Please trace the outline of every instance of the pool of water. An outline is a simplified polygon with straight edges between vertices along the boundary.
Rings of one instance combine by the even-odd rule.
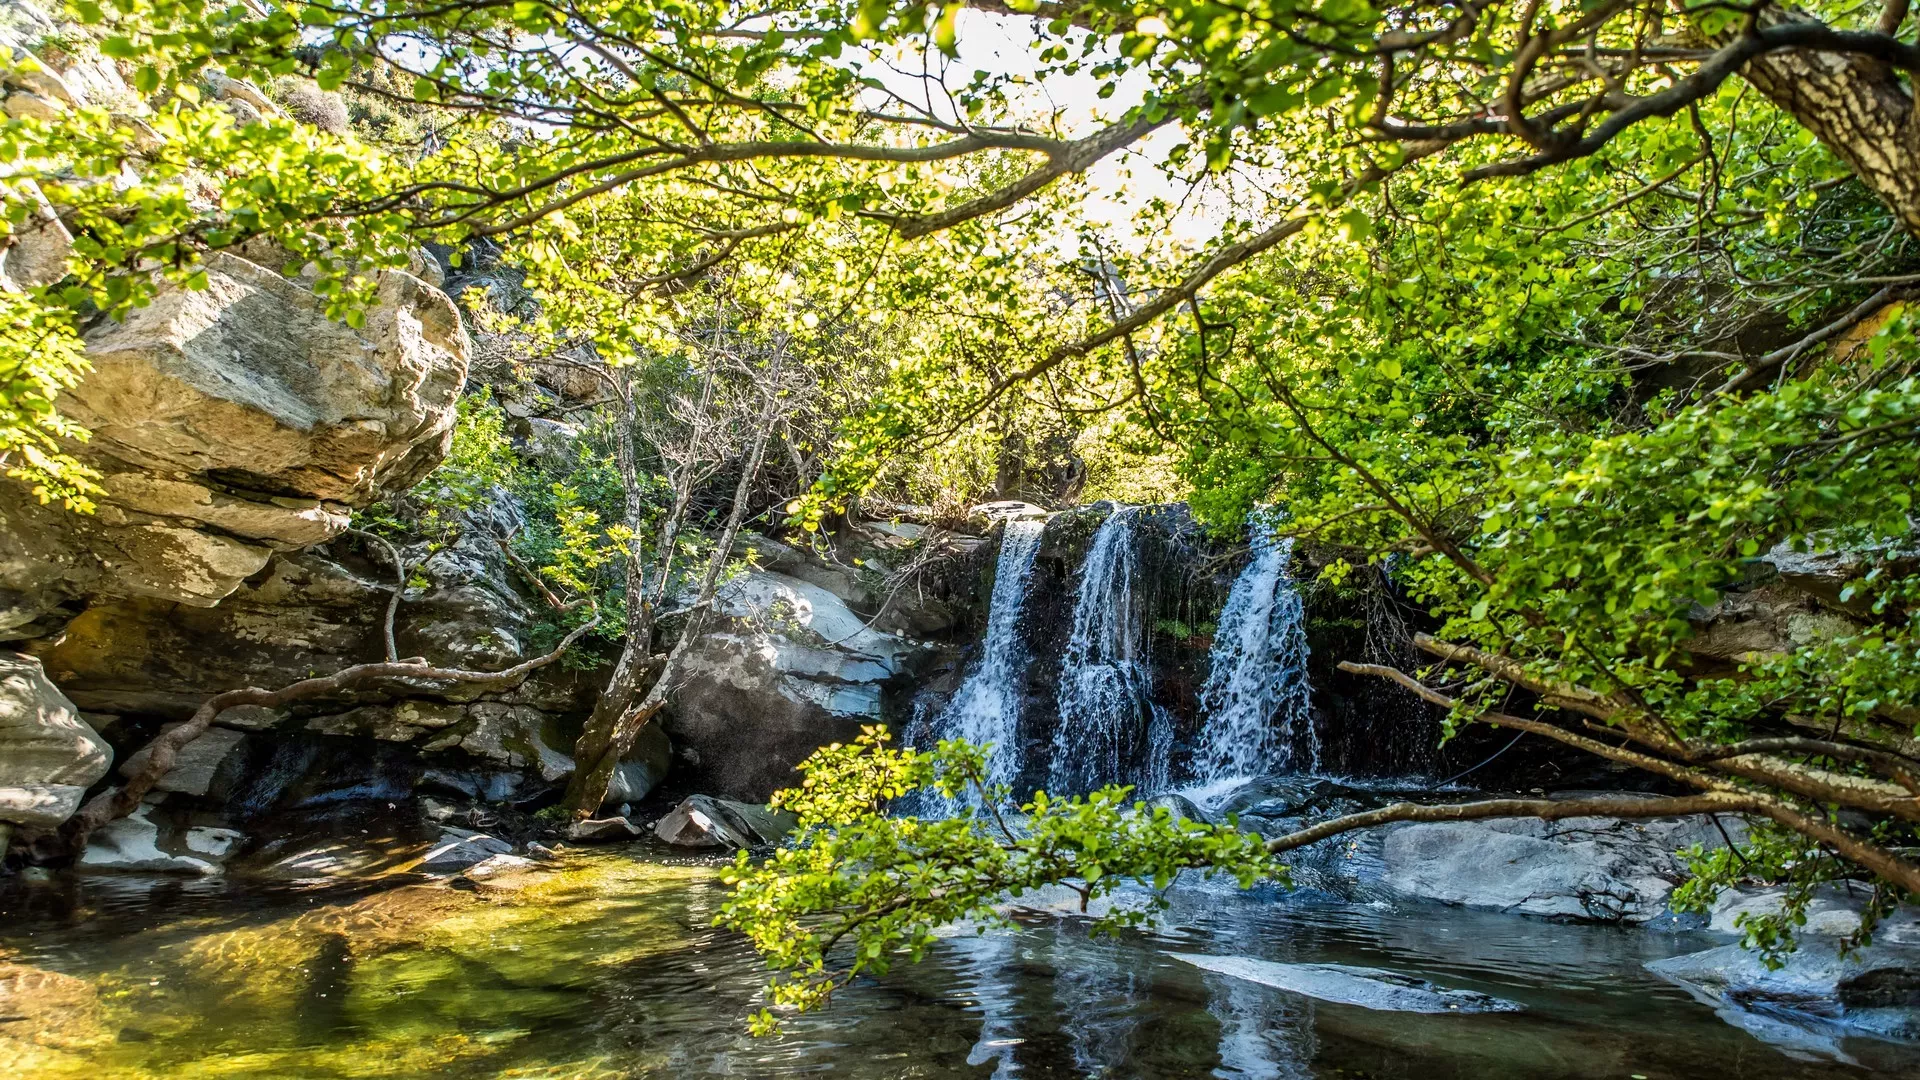
[[[92,997],[36,1041],[17,1018],[0,1016],[0,1075],[50,1080],[169,1077],[274,1078],[574,1078],[831,1076],[839,1080],[918,1078],[1202,1077],[1535,1080],[1542,1078],[1884,1078],[1920,1076],[1920,1054],[1891,1044],[1748,1021],[1764,1040],[1641,969],[1645,960],[1718,944],[1716,939],[1541,922],[1441,908],[1316,902],[1310,898],[1178,888],[1165,930],[1094,938],[1082,918],[1044,910],[1021,911],[1017,931],[951,936],[928,962],[850,987],[827,1011],[789,1019],[782,1034],[756,1040],[744,1031],[764,973],[742,942],[708,925],[725,894],[713,866],[666,861],[637,851],[586,855],[518,890],[488,893],[390,881],[316,891],[236,882],[98,878],[0,884],[0,960],[80,977]],[[1384,968],[1517,1001],[1523,1013],[1420,1016],[1330,1004],[1197,968],[1168,956],[1178,951]]]

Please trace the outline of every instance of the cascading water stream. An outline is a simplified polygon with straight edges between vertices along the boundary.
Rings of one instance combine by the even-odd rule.
[[[1152,673],[1146,657],[1143,615],[1136,593],[1139,563],[1136,535],[1137,507],[1116,508],[1095,533],[1082,566],[1071,634],[1063,657],[1049,786],[1057,794],[1082,793],[1110,783],[1133,783],[1142,794],[1166,789],[1172,744],[1172,717],[1151,703]]]
[[[994,744],[987,761],[987,786],[1012,785],[1022,766],[1018,732],[1020,697],[1017,684],[1027,660],[1019,633],[1033,567],[1044,527],[1041,521],[1023,520],[1006,523],[997,562],[982,656],[943,711],[908,741],[924,749],[940,738],[963,739],[976,744]],[[981,805],[977,791],[953,805],[934,809],[952,811]]]
[[[1200,697],[1204,726],[1190,766],[1196,788],[1205,790],[1266,773],[1287,772],[1304,764],[1305,771],[1316,774],[1321,768],[1319,743],[1312,722],[1303,603],[1288,569],[1293,548],[1292,539],[1275,539],[1256,529],[1254,558],[1235,581],[1219,620],[1210,655],[1210,673]],[[1306,761],[1296,764],[1296,753],[1304,749]]]

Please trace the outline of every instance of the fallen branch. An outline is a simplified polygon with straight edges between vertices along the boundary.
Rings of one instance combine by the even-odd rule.
[[[1342,816],[1267,841],[1266,851],[1276,853],[1303,847],[1339,834],[1401,822],[1442,822],[1526,817],[1548,820],[1574,817],[1657,818],[1726,812],[1764,813],[1760,799],[1733,792],[1711,792],[1703,795],[1644,799],[1603,798],[1563,799],[1497,799],[1455,804],[1396,803],[1380,809]]]
[[[1703,773],[1699,769],[1634,750],[1617,747],[1544,723],[1488,710],[1473,718],[1493,726],[1530,732],[1706,790],[1710,796],[1745,799],[1750,811],[1829,847],[1848,859],[1911,892],[1920,893],[1920,867],[1893,851],[1855,835],[1821,816],[1804,810],[1771,794],[1734,786],[1730,780]],[[1807,772],[1784,778],[1770,771],[1760,775],[1745,766],[1726,769],[1740,776],[1785,787],[1788,778],[1796,784],[1789,791],[1824,802],[1855,805],[1859,791],[1834,791],[1827,786],[1833,774],[1821,770],[1816,777]],[[1390,667],[1342,661],[1337,667],[1345,671],[1388,678],[1412,689],[1428,702],[1452,708],[1455,700]],[[1733,761],[1754,762],[1759,756],[1748,754],[1728,762],[1707,764],[1724,768]],[[1516,805],[1536,800],[1495,800]],[[1526,816],[1530,815],[1490,813],[1484,816]]]
[[[596,606],[592,618],[567,634],[551,651],[500,671],[439,667],[420,657],[354,665],[330,675],[301,680],[276,690],[251,687],[222,692],[204,701],[188,720],[161,733],[122,765],[123,785],[105,790],[86,803],[59,831],[61,848],[77,855],[93,831],[133,811],[172,767],[180,751],[206,731],[223,711],[240,706],[279,707],[387,680],[439,683],[482,684],[511,684],[556,661],[599,624],[601,616]]]

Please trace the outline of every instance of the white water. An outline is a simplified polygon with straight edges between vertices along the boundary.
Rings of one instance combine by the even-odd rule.
[[[1311,721],[1311,694],[1306,667],[1308,652],[1304,626],[1304,606],[1288,569],[1293,547],[1291,539],[1274,539],[1256,528],[1255,557],[1236,579],[1219,620],[1209,660],[1210,672],[1200,697],[1204,726],[1190,766],[1195,789],[1215,796],[1238,786],[1237,782],[1257,775],[1286,772],[1302,766],[1310,774],[1321,770],[1319,743]],[[1305,762],[1294,760],[1303,749]]]
[[[1142,606],[1135,591],[1139,573],[1136,531],[1137,507],[1122,507],[1112,512],[1095,533],[1081,568],[1071,632],[1062,661],[1049,789],[1059,794],[1082,793],[1110,783],[1132,783],[1143,795],[1166,789],[1173,737],[1171,716],[1151,703],[1152,673],[1146,657]]]
[[[1018,736],[1020,701],[1018,683],[1026,660],[1019,634],[1032,568],[1039,548],[1044,521],[1008,521],[1002,538],[981,659],[939,716],[927,726],[932,738],[910,740],[920,746],[930,746],[934,738],[962,739],[977,744],[993,744],[987,759],[987,786],[1010,785],[1018,778],[1022,766]],[[977,792],[971,792],[961,805],[978,807],[980,800]]]

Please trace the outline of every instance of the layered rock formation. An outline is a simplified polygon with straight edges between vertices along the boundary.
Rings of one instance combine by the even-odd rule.
[[[95,515],[79,515],[42,505],[16,483],[0,488],[0,633],[17,639],[42,636],[66,621],[60,607],[93,597],[142,598],[210,608],[264,568],[275,551],[296,551],[341,533],[352,509],[418,482],[444,455],[467,365],[467,341],[458,312],[446,295],[407,273],[385,273],[361,330],[326,318],[324,301],[291,280],[234,255],[212,257],[206,290],[170,290],[123,321],[103,320],[86,335],[93,371],[61,401],[66,413],[93,433],[79,455],[101,473],[105,494]]]

